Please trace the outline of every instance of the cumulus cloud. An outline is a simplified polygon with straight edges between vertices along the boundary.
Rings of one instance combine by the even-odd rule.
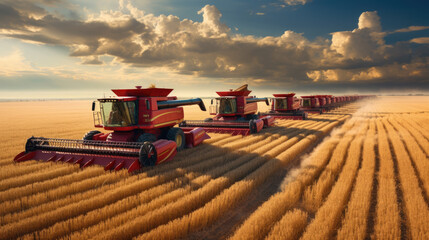
[[[419,38],[414,38],[409,41],[413,43],[424,44],[429,44],[429,37],[423,37]]]
[[[156,16],[136,8],[129,1],[120,1],[120,9],[87,14],[84,18],[67,18],[53,14],[41,6],[47,6],[47,2],[39,0],[38,4],[29,4],[25,6],[18,4],[0,4],[0,35],[30,41],[40,44],[51,44],[69,47],[71,56],[81,58],[83,64],[99,65],[104,63],[100,60],[101,55],[114,57],[114,62],[127,67],[169,69],[169,71],[194,77],[226,78],[229,82],[234,79],[238,82],[246,80],[273,86],[285,85],[294,87],[304,84],[329,84],[350,82],[368,84],[375,82],[401,81],[398,77],[416,82],[427,81],[428,58],[429,52],[426,38],[417,38],[410,41],[387,45],[384,40],[386,33],[382,31],[381,21],[376,11],[362,13],[358,20],[357,28],[349,31],[334,32],[331,39],[319,38],[313,41],[306,39],[303,34],[287,30],[280,36],[257,37],[232,33],[230,28],[222,21],[222,13],[213,5],[206,5],[199,12],[203,21],[194,21],[171,15],[162,15]],[[306,4],[306,0],[288,1],[291,5]],[[411,42],[420,44],[419,50],[411,46]]]
[[[403,33],[407,32],[420,31],[424,30],[429,29],[429,26],[408,26],[410,27],[395,30],[394,32],[397,33]]]
[[[22,76],[20,75],[27,73],[34,72],[36,71],[26,59],[21,51],[17,49],[18,50],[15,50],[9,54],[4,56],[0,56],[0,76],[8,76],[6,77],[15,76]]]

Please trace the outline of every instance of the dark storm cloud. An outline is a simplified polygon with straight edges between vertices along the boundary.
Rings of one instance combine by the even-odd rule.
[[[393,45],[385,45],[384,38],[387,33],[382,32],[379,18],[376,12],[364,12],[360,17],[357,29],[332,33],[332,39],[321,39],[310,41],[297,32],[286,31],[280,36],[256,37],[252,36],[232,35],[228,27],[220,21],[222,15],[216,7],[207,5],[198,12],[203,16],[203,22],[195,22],[186,19],[182,20],[175,16],[156,16],[145,14],[128,3],[121,11],[111,11],[89,16],[84,20],[76,19],[66,19],[48,12],[40,6],[50,5],[57,1],[40,1],[25,5],[23,0],[0,6],[0,27],[4,36],[48,44],[55,44],[69,47],[71,56],[83,58],[83,64],[102,64],[98,57],[105,55],[116,57],[117,61],[136,67],[167,67],[175,72],[198,76],[255,81],[274,86],[284,84],[288,86],[307,85],[325,87],[357,86],[361,88],[386,85],[402,87],[404,81],[413,82],[415,86],[428,83],[429,49],[428,44],[417,44],[409,42],[400,42]]]

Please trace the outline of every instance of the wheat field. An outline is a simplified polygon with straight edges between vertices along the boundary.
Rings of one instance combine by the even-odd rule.
[[[310,120],[277,120],[276,126],[246,137],[214,134],[200,146],[179,152],[173,161],[157,166],[144,168],[137,174],[129,174],[124,170],[106,173],[101,166],[93,166],[81,170],[78,165],[32,161],[13,163],[12,158],[23,149],[27,137],[34,136],[79,139],[93,127],[90,101],[0,102],[0,125],[3,138],[0,155],[0,239],[262,239],[402,239],[429,239],[429,97],[380,97],[351,103],[323,115],[310,115]],[[195,107],[185,107],[185,119],[202,119],[209,116]]]

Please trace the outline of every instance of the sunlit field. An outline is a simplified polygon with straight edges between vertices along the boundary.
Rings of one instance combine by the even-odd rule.
[[[170,162],[156,166],[143,168],[139,173],[129,174],[126,170],[107,172],[100,166],[92,166],[81,170],[78,165],[35,161],[13,163],[13,157],[23,150],[27,138],[34,136],[81,139],[86,132],[94,129],[90,101],[62,101],[6,102],[0,103],[0,126],[3,140],[0,148],[0,239],[187,239],[401,239],[429,239],[429,97],[379,97],[375,99],[354,102],[321,115],[311,115],[309,120],[277,120],[275,126],[245,137],[222,134],[209,134],[211,138],[198,147],[182,151]],[[185,107],[185,119],[203,119],[209,117],[208,112],[201,112],[198,106]],[[262,103],[257,103],[262,112],[269,108]],[[211,101],[205,100],[207,110]]]

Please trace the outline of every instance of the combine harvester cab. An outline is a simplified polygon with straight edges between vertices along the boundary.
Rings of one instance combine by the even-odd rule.
[[[300,100],[301,104],[300,110],[308,113],[321,114],[325,111],[324,110],[323,107],[322,109],[319,100],[320,99],[316,96],[302,96]]]
[[[183,129],[198,127],[202,127],[206,132],[223,133],[229,133],[233,135],[241,135],[245,136],[252,133],[257,133],[263,128],[271,126],[274,124],[274,118],[267,116],[261,118],[256,114],[258,110],[257,106],[257,102],[266,102],[267,106],[269,103],[268,98],[258,98],[249,96],[250,92],[247,88],[247,84],[235,90],[217,92],[219,97],[211,100],[210,113],[212,115],[216,115],[212,118],[208,118],[203,121],[187,120],[182,122],[179,126]],[[214,105],[214,100],[216,100],[216,105]]]
[[[271,110],[268,112],[262,113],[261,116],[270,116],[276,119],[287,119],[300,120],[304,120],[308,118],[308,113],[300,110],[300,101],[296,96],[295,98],[295,93],[291,93],[287,94],[273,94],[274,98],[271,99]]]
[[[96,102],[93,102],[92,107],[95,127],[103,128],[112,132],[104,133],[97,131],[90,131],[80,140],[44,138],[38,138],[32,137],[27,140],[25,151],[17,155],[13,161],[19,162],[33,159],[38,160],[73,163],[79,164],[84,168],[93,164],[104,166],[106,170],[119,170],[126,167],[130,172],[139,169],[144,166],[152,166],[169,161],[182,149],[196,146],[206,139],[210,138],[202,128],[188,128],[182,129],[174,126],[182,122],[184,115],[182,105],[199,105],[202,111],[207,111],[201,98],[182,100],[177,100],[177,97],[168,97],[169,93],[174,89],[156,88],[143,89],[139,86],[134,89],[120,89],[112,90],[117,97],[98,99],[101,111],[95,111]]]

